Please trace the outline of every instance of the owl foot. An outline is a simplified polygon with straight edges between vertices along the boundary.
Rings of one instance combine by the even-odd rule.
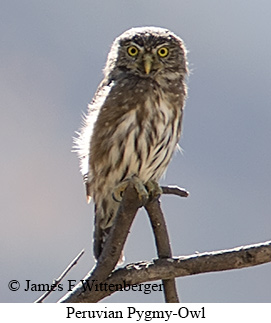
[[[162,194],[163,192],[161,188],[157,182],[153,180],[149,180],[145,185],[147,189],[149,195],[149,199],[152,200],[158,199]]]
[[[138,178],[134,176],[132,178],[126,179],[121,182],[117,185],[113,191],[112,196],[115,201],[120,202],[121,202],[123,195],[123,194],[129,183],[132,183],[137,192],[139,200],[143,202],[146,202],[149,197],[149,194],[145,186],[142,181]]]

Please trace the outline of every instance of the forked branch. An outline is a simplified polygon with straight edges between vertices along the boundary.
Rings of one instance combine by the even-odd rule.
[[[98,283],[103,283],[113,271],[117,263],[127,237],[129,230],[137,211],[142,205],[138,198],[136,191],[131,182],[125,191],[115,220],[105,244],[102,252],[94,268],[84,279],[84,281],[93,281]],[[155,237],[158,253],[158,257],[165,258],[171,257],[171,251],[164,218],[158,200],[147,202],[145,206],[150,217]],[[89,291],[85,291],[80,282],[73,291],[65,295],[60,301],[63,302],[89,302],[88,297]],[[178,302],[178,297],[174,279],[163,281],[166,302]],[[183,189],[176,187],[162,187],[163,193],[168,194],[176,194],[180,196],[188,196],[188,192]]]

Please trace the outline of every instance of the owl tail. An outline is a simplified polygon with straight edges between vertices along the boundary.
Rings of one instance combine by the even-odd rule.
[[[104,229],[102,229],[100,223],[100,219],[99,214],[95,213],[94,230],[93,242],[94,250],[94,256],[97,261],[103,249],[104,244],[109,234],[111,227],[108,227]],[[125,257],[124,256],[123,249],[120,256],[117,265],[122,265],[124,261]]]

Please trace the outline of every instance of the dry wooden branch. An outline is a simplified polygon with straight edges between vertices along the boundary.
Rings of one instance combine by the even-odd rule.
[[[171,279],[175,277],[183,277],[198,274],[244,268],[259,265],[266,263],[271,262],[271,241],[266,241],[268,242],[251,245],[238,247],[233,249],[223,250],[213,252],[196,254],[168,259],[158,259],[151,262],[142,262],[128,265],[123,268],[118,269],[113,272],[104,283],[108,286],[116,287],[124,284],[129,285],[139,284],[149,281],[154,281],[162,279]],[[64,298],[59,302],[76,302],[80,301],[87,302],[97,302],[115,292],[116,290],[91,291],[86,294],[79,301],[76,297],[75,293],[73,297],[68,298]]]
[[[130,182],[123,195],[123,198],[118,211],[114,224],[111,229],[108,238],[107,238],[101,254],[94,268],[84,279],[86,281],[92,281],[98,284],[104,282],[114,269],[119,259],[131,225],[138,209],[142,204],[139,200],[135,189]],[[89,291],[85,291],[79,283],[74,290],[64,296],[61,300],[61,302],[89,302],[88,297]]]
[[[151,201],[145,205],[145,209],[146,209],[149,216],[152,227],[154,233],[156,246],[157,250],[158,258],[163,259],[172,257],[172,255],[168,233],[166,223],[160,206],[160,202],[158,199]],[[165,301],[168,303],[178,303],[179,301],[175,280],[173,277],[172,279],[168,279],[162,280],[163,285],[164,289]]]
[[[169,194],[176,195],[182,197],[187,197],[189,196],[189,192],[186,189],[178,187],[179,186],[161,186],[161,188],[163,192],[163,194]]]

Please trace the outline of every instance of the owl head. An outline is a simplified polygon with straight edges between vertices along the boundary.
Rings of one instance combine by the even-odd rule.
[[[165,76],[170,79],[174,79],[174,74],[176,77],[188,72],[185,47],[183,42],[180,38],[170,31],[166,29],[155,27],[142,27],[138,28],[133,28],[128,30],[118,37],[114,42],[109,53],[106,66],[104,70],[105,76],[120,74],[136,75],[145,78],[153,78],[161,76]]]

